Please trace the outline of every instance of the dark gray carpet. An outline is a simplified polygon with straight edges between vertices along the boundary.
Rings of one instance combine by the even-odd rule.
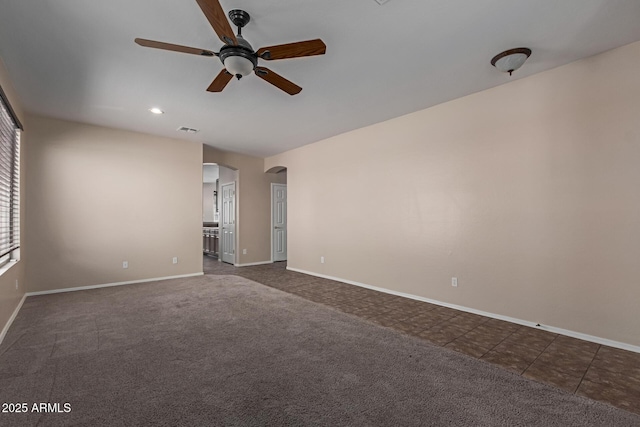
[[[517,376],[494,366],[369,323],[365,321],[236,276],[205,276],[192,278],[28,298],[0,349],[0,402],[27,403],[30,411],[34,402],[71,403],[70,413],[0,413],[1,426],[54,425],[229,425],[468,426],[640,426],[640,417],[604,404],[578,397]]]

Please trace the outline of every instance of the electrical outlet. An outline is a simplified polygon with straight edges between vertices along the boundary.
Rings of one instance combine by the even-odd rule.
[[[325,263],[325,259],[324,256],[321,256],[320,259],[321,264],[324,264]]]
[[[16,279],[15,284],[16,290],[17,290],[19,286],[18,279]]]
[[[247,253],[247,249],[243,249],[242,251],[243,255],[246,255]]]
[[[128,267],[128,261],[123,261],[122,266],[123,269],[127,269]]]
[[[457,277],[452,277],[451,282],[451,286],[453,287],[457,287],[458,285],[458,281]]]
[[[173,257],[172,262],[174,263],[172,264],[177,264],[178,262],[178,257]]]

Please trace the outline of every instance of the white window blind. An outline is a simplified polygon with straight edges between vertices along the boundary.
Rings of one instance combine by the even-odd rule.
[[[9,260],[13,251],[20,247],[20,208],[19,191],[20,185],[19,180],[20,162],[20,133],[21,125],[10,106],[3,92],[0,87],[0,262],[3,263]]]

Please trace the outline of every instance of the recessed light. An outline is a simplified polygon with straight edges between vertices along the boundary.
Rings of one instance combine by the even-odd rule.
[[[164,111],[159,108],[155,107],[154,108],[150,108],[149,111],[154,114],[161,115],[159,114],[164,114]]]

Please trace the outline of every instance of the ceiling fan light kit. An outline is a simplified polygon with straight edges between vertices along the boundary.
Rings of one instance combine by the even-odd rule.
[[[239,79],[244,76],[248,75],[255,69],[257,61],[252,61],[252,59],[241,55],[231,55],[223,60],[223,64],[228,72]]]
[[[520,68],[532,53],[531,49],[524,47],[512,49],[502,52],[494,57],[491,61],[491,64],[499,70],[503,72],[508,72],[510,76],[515,71]]]
[[[249,42],[242,37],[242,29],[250,20],[250,16],[247,12],[237,9],[232,10],[228,13],[228,17],[238,29],[237,35],[234,34],[218,0],[196,0],[208,20],[221,41],[225,44],[218,53],[212,51],[150,40],[136,38],[135,42],[141,46],[206,56],[217,56],[221,61],[224,67],[206,90],[210,92],[221,92],[234,76],[239,80],[253,72],[259,77],[291,95],[299,93],[302,88],[264,67],[258,67],[258,59],[273,60],[319,55],[326,53],[326,44],[318,39],[260,48],[255,52]]]

